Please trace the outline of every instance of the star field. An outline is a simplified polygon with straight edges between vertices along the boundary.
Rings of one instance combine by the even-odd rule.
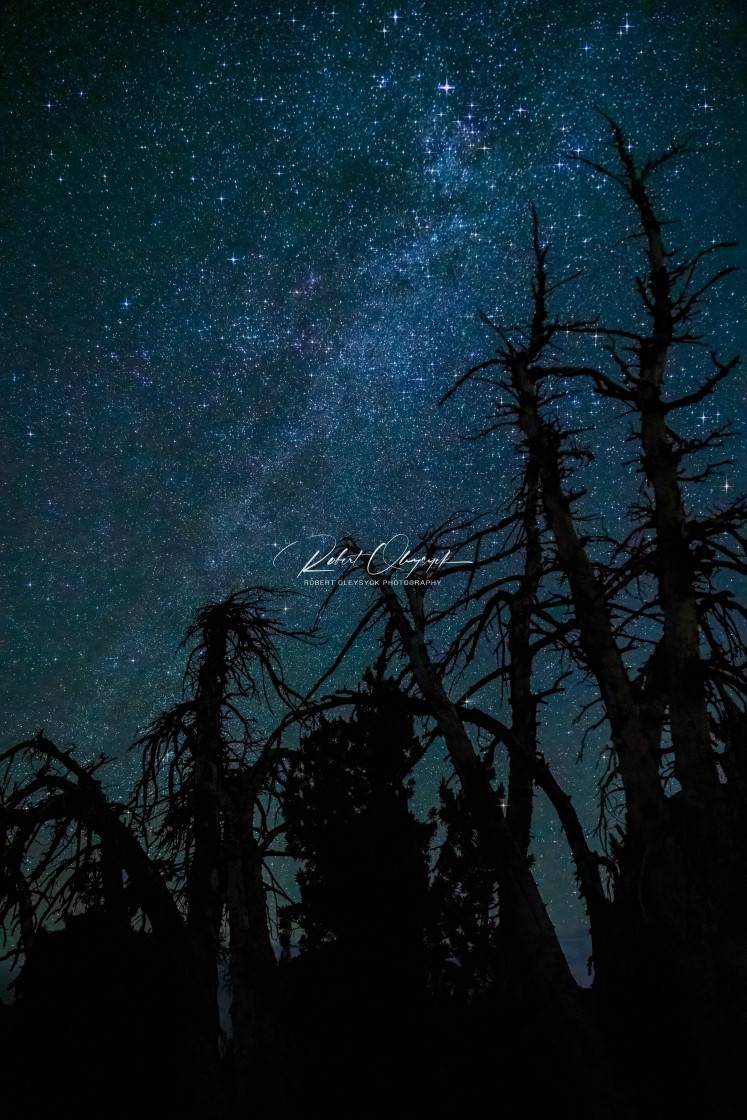
[[[636,225],[615,187],[570,157],[609,158],[597,105],[617,118],[641,156],[695,131],[702,153],[674,164],[656,183],[677,244],[699,246],[738,237],[742,214],[742,93],[732,65],[740,28],[736,3],[644,3],[628,12],[609,2],[478,4],[302,3],[270,9],[258,3],[83,4],[16,1],[2,15],[5,64],[3,99],[5,255],[3,267],[5,542],[3,674],[4,747],[42,727],[55,739],[121,756],[142,725],[177,696],[183,665],[174,652],[197,606],[250,583],[291,582],[295,572],[271,566],[278,547],[318,532],[377,541],[403,531],[412,537],[457,509],[496,510],[517,470],[508,436],[466,443],[489,404],[470,393],[436,407],[455,376],[489,355],[495,345],[475,309],[509,323],[526,314],[532,201],[552,244],[550,266],[556,278],[582,267],[583,277],[558,298],[574,315],[633,323],[641,319],[631,278],[640,264],[635,242],[614,248]],[[624,424],[610,407],[581,394],[561,403],[561,415],[591,424],[596,461],[587,471],[588,509],[620,520],[635,483]],[[725,358],[738,349],[744,278],[728,277],[701,324]],[[682,422],[686,435],[738,416],[745,396],[737,379]],[[355,620],[362,602],[352,593],[329,618],[329,655]],[[574,775],[575,746],[557,765],[594,818],[594,786]],[[741,482],[739,463],[721,473],[698,500],[715,500]],[[323,666],[324,653],[292,664],[300,685],[310,684]],[[683,387],[695,384],[700,356],[679,355]],[[586,360],[600,358],[603,339],[590,338],[572,351]],[[558,829],[540,813],[538,828],[551,844]]]

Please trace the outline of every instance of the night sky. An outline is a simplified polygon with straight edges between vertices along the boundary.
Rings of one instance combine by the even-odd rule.
[[[122,781],[130,771],[125,749],[147,721],[177,698],[183,663],[175,650],[197,606],[253,582],[299,587],[294,566],[271,565],[277,549],[315,534],[354,535],[371,545],[401,532],[412,537],[455,510],[491,511],[507,498],[517,466],[509,435],[467,443],[489,406],[486,398],[469,392],[437,408],[453,379],[495,347],[476,308],[509,322],[525,313],[532,200],[551,241],[554,276],[584,266],[583,278],[562,296],[574,317],[598,315],[619,325],[638,321],[631,279],[640,262],[635,242],[613,248],[636,225],[617,188],[568,156],[610,159],[596,104],[619,120],[637,153],[656,151],[693,131],[706,151],[674,164],[655,184],[676,242],[694,248],[739,236],[743,215],[743,78],[736,51],[744,38],[736,2],[648,2],[628,11],[612,3],[392,4],[121,3],[15,0],[3,13],[3,229],[3,512],[2,747],[43,728],[53,740],[119,756]],[[561,415],[594,423],[595,464],[586,471],[587,509],[621,519],[634,482],[626,423],[582,394],[561,404]],[[738,349],[744,278],[723,284],[702,322],[724,359]],[[288,661],[299,686],[312,683],[365,602],[351,588],[328,615],[326,648]],[[550,726],[542,743],[592,818],[594,783]],[[693,433],[745,411],[740,374],[720,394],[681,420]],[[570,880],[551,869],[542,882],[571,946],[581,927]],[[712,481],[697,501],[716,502],[741,485],[738,462]],[[693,387],[701,355],[677,355],[683,386]],[[322,593],[288,612],[300,624],[313,615]],[[558,828],[541,815],[536,831],[550,841]],[[602,358],[601,342],[588,339],[585,357]]]

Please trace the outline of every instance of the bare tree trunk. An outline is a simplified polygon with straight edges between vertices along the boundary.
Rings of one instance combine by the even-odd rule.
[[[675,336],[676,310],[672,294],[672,283],[660,223],[652,208],[644,178],[620,140],[617,147],[626,168],[627,190],[638,211],[646,240],[649,263],[649,303],[653,324],[652,335],[638,345],[639,379],[635,400],[641,416],[642,465],[653,490],[657,544],[656,567],[664,619],[664,653],[667,669],[670,721],[677,776],[687,797],[711,803],[718,793],[718,779],[712,749],[704,682],[691,553],[673,438],[666,425],[666,409],[661,399],[669,349]]]
[[[530,457],[525,474],[522,522],[525,540],[525,566],[519,586],[511,601],[509,609],[508,638],[510,700],[513,732],[529,751],[535,754],[537,747],[537,699],[532,690],[533,655],[531,648],[531,631],[542,574],[542,549],[537,514],[539,478],[535,462]],[[510,831],[521,852],[527,855],[531,836],[533,777],[525,762],[513,753],[510,757],[509,772],[507,820]]]
[[[254,799],[233,791],[233,799],[226,804],[226,897],[229,921],[232,999],[230,1011],[232,1024],[235,1065],[237,1115],[245,1116],[247,1108],[264,1120],[278,1120],[288,1115],[287,1076],[284,1040],[279,1019],[279,999],[277,963],[270,938],[267,919],[266,893],[263,878],[263,852],[253,836]]]
[[[204,627],[204,656],[199,668],[195,698],[195,725],[190,737],[190,746],[193,762],[193,785],[191,801],[193,824],[193,848],[187,874],[187,949],[189,966],[193,981],[196,1059],[198,1070],[203,1073],[203,1095],[210,1098],[199,1102],[208,1117],[225,1115],[225,1101],[220,1088],[220,1065],[219,1042],[221,1033],[218,997],[219,987],[218,964],[223,909],[221,800],[222,726],[222,709],[227,671],[227,630],[219,624]]]

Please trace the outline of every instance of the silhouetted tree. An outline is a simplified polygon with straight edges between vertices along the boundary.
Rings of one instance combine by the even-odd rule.
[[[436,998],[464,1009],[484,997],[496,985],[498,966],[498,886],[494,869],[482,863],[477,834],[462,803],[462,795],[442,780],[437,817],[445,831],[434,868],[431,890],[431,989]]]
[[[186,637],[195,641],[188,658],[183,699],[153,723],[139,743],[142,753],[142,775],[129,805],[113,803],[96,777],[106,758],[84,765],[40,734],[0,756],[0,913],[4,929],[16,938],[15,952],[33,965],[36,942],[46,925],[82,914],[100,913],[126,948],[133,921],[149,927],[171,991],[177,991],[187,1057],[187,1115],[224,1117],[229,1103],[220,1061],[219,964],[226,939],[232,994],[234,1105],[267,1117],[284,1114],[283,1044],[277,1022],[277,965],[269,930],[265,858],[281,829],[274,792],[282,751],[256,733],[247,705],[274,697],[288,707],[299,699],[285,680],[276,645],[280,638],[310,642],[311,634],[288,628],[273,608],[280,593],[252,587],[201,609]]]
[[[745,803],[738,773],[723,765],[725,739],[732,745],[745,708],[744,643],[739,632],[744,613],[728,585],[733,575],[744,577],[744,498],[699,516],[685,502],[686,485],[706,481],[723,462],[687,468],[688,460],[720,445],[728,431],[724,428],[698,439],[686,439],[670,427],[674,414],[707,398],[737,365],[711,354],[712,371],[692,393],[678,392],[671,369],[671,350],[703,343],[691,326],[705,292],[733,270],[725,267],[703,280],[696,279],[703,261],[724,245],[715,244],[687,259],[665,247],[663,224],[650,193],[649,180],[665,163],[689,150],[682,144],[638,165],[617,124],[606,117],[618,165],[613,169],[582,159],[619,185],[638,218],[647,267],[635,282],[648,326],[558,320],[549,311],[550,283],[536,215],[534,221],[533,315],[519,331],[492,324],[502,340],[497,356],[471,369],[459,383],[499,370],[492,382],[502,395],[493,427],[507,421],[519,428],[528,463],[538,470],[544,521],[568,596],[558,642],[566,644],[569,624],[578,632],[572,655],[598,687],[614,750],[612,782],[619,779],[625,817],[611,840],[612,901],[596,905],[586,889],[594,943],[595,987],[610,1022],[623,1023],[620,1040],[637,1024],[655,1023],[670,1057],[703,1086],[724,1115],[737,1115],[747,1087],[737,1072],[745,1034],[745,844]],[[633,420],[643,481],[639,498],[631,510],[632,532],[624,540],[605,540],[607,560],[582,525],[569,479],[576,450],[552,409],[564,382],[586,379],[596,394],[623,405]],[[610,370],[558,359],[569,335],[604,335]],[[636,653],[649,650],[642,664]]]
[[[334,1112],[350,1110],[361,1116],[376,1115],[394,1093],[401,1103],[418,1092],[417,1079],[408,1089],[414,1057],[421,1049],[427,965],[426,940],[429,921],[429,843],[434,827],[413,817],[409,804],[414,789],[410,771],[423,754],[406,698],[393,680],[380,678],[368,670],[359,689],[346,697],[354,709],[349,719],[319,717],[315,728],[302,737],[298,751],[290,755],[283,799],[288,853],[303,862],[298,873],[299,902],[285,909],[286,938],[293,923],[300,928],[299,955],[285,966],[296,1022],[296,1068],[301,1070],[305,1103]],[[376,1070],[376,1084],[370,1084],[372,1070]]]
[[[253,1106],[264,1117],[284,1114],[286,1089],[281,1029],[277,1021],[277,964],[270,933],[264,865],[266,857],[282,828],[274,795],[282,751],[256,734],[245,702],[275,698],[285,706],[295,706],[301,699],[285,681],[277,644],[280,638],[309,642],[312,634],[288,628],[274,609],[279,593],[265,588],[249,588],[200,609],[184,642],[194,641],[185,673],[185,698],[155,720],[139,744],[143,752],[142,775],[133,803],[155,827],[155,850],[168,861],[186,906],[186,938],[195,999],[197,1062],[199,1069],[219,1069],[219,961],[225,925],[232,997],[230,1010],[237,1101],[240,1107]],[[216,1107],[212,1098],[201,1105],[205,1110]],[[213,1096],[214,1075],[206,1083]]]
[[[178,907],[166,885],[162,867],[148,857],[125,806],[109,800],[97,776],[106,758],[83,764],[40,734],[3,753],[0,789],[0,919],[5,937],[11,941],[10,954],[25,961],[16,984],[16,1006],[9,1012],[8,1069],[14,1071],[3,1086],[4,1105],[11,1117],[42,1113],[67,1098],[81,1116],[97,1116],[129,1057],[142,1072],[142,1083],[132,1074],[131,1087],[147,1093],[164,1060],[170,1070],[172,1099],[185,1108],[199,1080],[183,1057],[190,986],[183,925]],[[155,1087],[148,1098],[166,1105],[165,1096]],[[139,922],[149,928],[148,934],[131,928]],[[155,1047],[153,1035],[161,1030],[164,1036]]]
[[[300,901],[291,914],[302,928],[301,949],[307,953],[329,945],[340,958],[378,977],[386,973],[400,983],[416,982],[414,973],[422,964],[428,888],[428,845],[433,827],[414,818],[408,805],[415,786],[408,776],[424,750],[415,734],[407,702],[392,679],[375,679],[370,670],[364,677],[364,689],[357,694],[351,719],[321,720],[317,729],[302,738],[299,750],[291,756],[284,796],[287,852],[304,862],[298,874]]]
[[[475,711],[450,697],[445,677],[446,662],[434,661],[429,644],[425,602],[429,579],[404,581],[404,603],[400,598],[390,571],[377,572],[370,556],[360,549],[362,562],[378,588],[379,603],[387,617],[390,630],[396,637],[394,650],[406,659],[425,711],[435,719],[461,787],[464,807],[476,836],[481,864],[494,875],[499,885],[501,911],[509,916],[505,935],[511,946],[514,976],[519,977],[523,998],[533,1003],[546,1036],[560,1037],[588,1114],[609,1117],[630,1115],[627,1098],[609,1063],[605,1042],[574,980],[530,868],[525,850],[512,834],[492,779],[492,765],[475,747],[466,724],[479,722],[508,747],[510,754],[531,770],[532,777],[546,789],[573,838],[577,871],[590,879],[589,894],[601,894],[597,864],[588,847],[568,797],[557,785],[543,759],[500,722]],[[427,554],[435,556],[442,541],[439,533],[422,542]],[[450,570],[455,574],[461,569],[458,564]],[[455,556],[459,546],[452,544]],[[467,562],[462,573],[470,571]]]

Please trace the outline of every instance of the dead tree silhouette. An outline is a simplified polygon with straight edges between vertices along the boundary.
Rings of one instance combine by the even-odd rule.
[[[261,1116],[285,1115],[283,1047],[277,1022],[276,961],[268,924],[268,886],[264,862],[283,826],[276,814],[275,790],[283,755],[282,747],[259,736],[247,706],[268,704],[272,698],[290,708],[300,699],[285,679],[278,651],[279,640],[312,642],[311,633],[287,627],[277,607],[284,593],[254,586],[202,608],[188,632],[189,653],[182,700],[155,720],[135,746],[142,752],[142,773],[129,804],[111,801],[97,776],[107,758],[83,765],[42,735],[18,744],[0,758],[3,771],[0,792],[0,915],[5,931],[15,938],[14,953],[30,954],[44,926],[95,909],[126,931],[138,923],[152,932],[162,962],[181,995],[191,1085],[189,1106],[196,1117],[222,1117],[251,1106]],[[233,1085],[227,1089],[221,1070],[218,967],[225,945],[230,964]]]
[[[745,807],[739,762],[733,767],[736,727],[745,719],[743,608],[733,594],[733,580],[744,578],[744,497],[699,515],[686,503],[686,488],[708,480],[724,463],[696,459],[721,446],[730,429],[721,428],[702,438],[684,438],[670,426],[677,413],[708,398],[736,367],[736,357],[724,362],[710,350],[710,368],[693,391],[679,394],[671,358],[676,348],[706,346],[693,323],[706,293],[734,270],[727,266],[699,279],[700,269],[712,253],[730,245],[715,243],[689,257],[668,248],[649,184],[654,173],[691,150],[688,143],[671,146],[663,155],[637,164],[617,123],[605,116],[617,163],[612,168],[584,158],[580,160],[618,185],[637,217],[647,265],[634,282],[648,326],[558,320],[550,311],[551,295],[566,279],[551,285],[536,213],[533,220],[534,261],[531,320],[514,331],[488,321],[502,341],[496,356],[470,369],[447,395],[477,377],[502,393],[492,427],[508,421],[520,429],[529,470],[537,471],[544,524],[567,596],[566,619],[577,632],[572,655],[596,684],[615,753],[611,779],[620,783],[625,819],[610,840],[611,899],[597,907],[584,886],[592,928],[597,992],[608,1019],[632,1025],[653,1014],[659,1030],[677,1039],[676,1059],[698,1073],[711,1101],[718,1101],[724,1115],[736,1115],[746,1091],[737,1056],[745,1041],[745,844]],[[631,418],[643,483],[638,500],[629,511],[631,530],[624,540],[606,540],[614,552],[611,563],[601,559],[581,521],[569,482],[578,453],[552,408],[565,386],[587,381],[597,396],[618,403]],[[560,351],[568,337],[593,333],[607,339],[608,368],[575,364]],[[630,654],[643,648],[650,652],[638,670]]]
[[[478,439],[512,426],[522,460],[520,491],[506,517],[486,531],[458,518],[423,536],[419,547],[432,559],[441,548],[463,558],[442,582],[463,581],[448,601],[431,607],[433,577],[397,581],[353,540],[349,547],[376,588],[373,601],[340,656],[366,631],[382,624],[392,663],[405,662],[414,707],[429,713],[446,745],[482,855],[499,883],[504,934],[512,942],[535,1006],[567,1041],[568,1061],[592,1115],[650,1114],[674,1099],[657,1064],[662,1053],[680,1071],[683,1099],[717,1102],[722,1115],[739,1116],[746,1089],[738,1056],[746,1038],[745,861],[747,840],[741,736],[745,730],[744,611],[733,591],[746,574],[743,497],[700,514],[688,500],[688,488],[709,480],[725,463],[710,456],[731,433],[727,427],[693,440],[671,427],[675,414],[708,398],[737,366],[710,350],[710,368],[692,391],[678,393],[668,359],[677,347],[704,348],[693,322],[707,292],[733,271],[729,266],[698,279],[712,253],[731,244],[713,244],[690,256],[668,248],[650,188],[651,177],[691,148],[677,145],[637,165],[617,123],[606,117],[617,166],[583,160],[619,186],[638,220],[647,263],[635,282],[644,326],[554,317],[553,294],[578,274],[552,282],[535,212],[530,316],[515,328],[484,319],[501,340],[497,353],[458,378],[443,400],[470,385],[489,396],[493,410]],[[622,537],[589,531],[573,481],[576,467],[594,457],[559,420],[557,404],[568,388],[581,384],[631,417],[642,486]],[[601,714],[595,726],[609,729],[612,762],[600,794],[602,852],[592,850],[569,797],[537,749],[537,706],[569,677],[591,683]],[[563,826],[590,919],[595,975],[592,1003],[579,998],[526,858],[533,784],[545,791]],[[470,727],[488,731],[510,753],[512,789],[505,812]],[[497,634],[498,664],[459,695],[454,684]],[[605,338],[606,366],[574,361],[565,351],[592,333]],[[509,691],[512,726],[504,726],[486,689],[498,681]],[[538,680],[537,657],[550,649],[560,660]],[[649,1076],[658,1078],[658,1090],[640,1096]],[[503,532],[501,548],[486,542]],[[607,816],[616,798],[617,819]]]

